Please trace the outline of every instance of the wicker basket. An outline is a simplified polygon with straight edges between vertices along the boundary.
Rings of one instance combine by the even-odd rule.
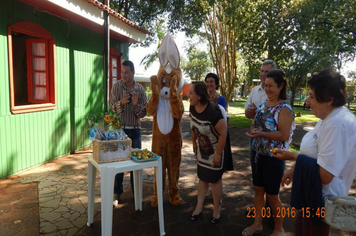
[[[127,138],[128,139],[118,140],[110,140],[106,141],[94,140],[93,143],[93,156],[94,160],[98,163],[103,163],[114,162],[123,161],[131,159],[131,139]]]

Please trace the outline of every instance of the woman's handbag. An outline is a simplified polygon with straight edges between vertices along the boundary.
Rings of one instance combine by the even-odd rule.
[[[332,196],[327,200],[325,200],[325,219],[326,223],[335,228],[345,231],[349,232],[356,231],[356,202],[355,197],[351,196]]]

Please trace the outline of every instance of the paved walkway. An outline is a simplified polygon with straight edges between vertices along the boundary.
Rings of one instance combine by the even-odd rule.
[[[74,235],[86,225],[87,221],[87,156],[91,154],[91,148],[87,148],[74,154],[63,157],[56,160],[20,173],[7,179],[0,180],[0,185],[14,183],[27,183],[38,182],[39,196],[40,235],[65,235],[69,236]],[[246,222],[246,217],[244,213],[241,209],[245,209],[252,204],[253,193],[248,155],[248,140],[244,134],[248,129],[229,128],[235,169],[223,175],[223,186],[224,198],[228,198],[233,199],[240,204],[239,217],[244,219],[243,221],[246,226],[252,222],[252,220]],[[182,132],[185,137],[183,143],[182,154],[181,175],[179,184],[181,189],[188,189],[192,191],[196,190],[198,181],[196,174],[196,164],[191,154],[192,150],[190,138],[188,115],[185,113],[182,125]],[[143,119],[142,136],[142,140],[143,148],[151,148],[151,131],[152,117],[147,117]],[[100,187],[99,178],[97,178],[95,197],[94,215],[100,211]],[[153,183],[153,169],[145,169],[143,175],[144,183]],[[282,189],[281,196],[282,201],[289,202],[290,188]],[[285,226],[287,235],[293,235],[292,219]],[[124,186],[129,188],[129,178],[127,175],[124,180]],[[11,232],[0,232],[0,235],[16,235]],[[298,142],[303,134],[302,127],[299,127],[299,138]],[[240,235],[241,231],[237,232],[233,230],[233,234]],[[196,194],[192,193],[193,197],[188,199],[194,199]],[[191,202],[190,205],[192,208],[195,202]],[[190,207],[187,211],[189,217]],[[235,215],[236,221],[240,220]]]

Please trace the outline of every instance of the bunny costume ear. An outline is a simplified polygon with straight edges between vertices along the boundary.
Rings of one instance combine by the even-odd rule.
[[[165,67],[165,71],[169,74],[171,73],[173,69],[177,69],[179,68],[180,60],[179,52],[177,47],[173,39],[170,35],[171,34],[167,34],[164,38],[161,44],[159,51],[159,58],[161,66],[161,67]]]

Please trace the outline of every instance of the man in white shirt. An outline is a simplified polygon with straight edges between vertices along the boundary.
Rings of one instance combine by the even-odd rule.
[[[272,70],[276,70],[277,69],[276,64],[273,60],[264,60],[261,66],[260,73],[260,78],[261,84],[253,88],[248,97],[248,99],[244,107],[245,107],[245,116],[250,119],[254,119],[256,111],[257,106],[262,102],[266,101],[267,97],[267,96],[264,89],[265,82],[267,73]]]

